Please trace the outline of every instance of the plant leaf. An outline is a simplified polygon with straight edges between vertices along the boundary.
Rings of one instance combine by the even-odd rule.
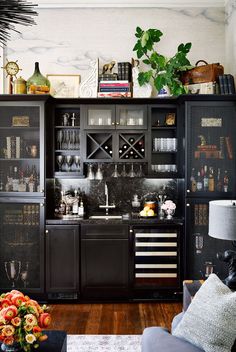
[[[140,86],[143,86],[144,84],[149,82],[152,76],[152,70],[150,70],[146,72],[140,72],[138,76],[138,81]]]

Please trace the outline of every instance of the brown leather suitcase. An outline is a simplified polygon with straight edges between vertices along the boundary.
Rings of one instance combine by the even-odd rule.
[[[194,68],[188,71],[182,73],[181,77],[181,81],[184,85],[200,83],[213,82],[217,81],[219,75],[225,74],[224,73],[224,67],[218,63],[209,64],[205,61],[204,60],[200,60],[198,61],[197,61]],[[198,66],[199,62],[200,64],[202,61],[205,65]]]

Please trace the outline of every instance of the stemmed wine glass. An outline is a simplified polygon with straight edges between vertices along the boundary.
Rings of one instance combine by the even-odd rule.
[[[59,171],[62,171],[62,166],[64,162],[64,156],[62,155],[58,155],[57,154],[56,159],[59,169]]]
[[[119,176],[118,170],[118,166],[116,163],[114,166],[114,170],[111,176],[111,177],[118,178]]]
[[[73,162],[73,157],[70,155],[66,155],[66,163],[68,167],[68,170],[66,171],[70,172],[71,171],[71,167]]]
[[[76,155],[74,157],[74,162],[76,169],[76,171],[79,171],[80,167],[79,168],[80,164],[80,156]]]
[[[16,260],[12,260],[10,261],[4,262],[5,270],[8,280],[12,282],[12,288],[16,287],[15,286],[15,281],[18,280],[19,275],[21,270],[21,261]]]
[[[139,170],[138,170],[136,175],[138,176],[136,177],[143,177],[144,176],[143,169],[143,165],[141,164],[139,164]]]
[[[123,164],[123,166],[121,174],[122,177],[127,177],[126,168],[125,169],[125,164]]]
[[[60,129],[57,133],[57,146],[60,151],[62,148],[63,135],[63,131],[61,130]]]
[[[134,167],[133,162],[131,165],[131,169],[129,173],[128,174],[129,177],[134,178],[135,176]]]
[[[23,283],[25,289],[27,286],[28,272],[29,266],[29,262],[26,262],[24,268],[25,269],[21,271],[20,276],[21,279]]]

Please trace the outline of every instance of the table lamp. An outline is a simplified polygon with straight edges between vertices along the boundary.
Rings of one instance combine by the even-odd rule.
[[[236,241],[236,200],[218,200],[214,201],[209,201],[209,236],[219,239],[226,240]],[[223,253],[218,253],[217,256],[219,259],[227,263],[229,268],[229,274],[225,281],[226,285],[230,288],[236,290],[236,252],[232,250],[228,250]]]

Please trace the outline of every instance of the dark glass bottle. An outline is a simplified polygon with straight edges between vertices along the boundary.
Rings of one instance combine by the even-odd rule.
[[[49,93],[50,87],[50,83],[48,79],[41,74],[39,67],[39,63],[37,62],[35,62],[35,69],[33,74],[27,81],[27,94],[40,94],[45,93],[45,94]]]

